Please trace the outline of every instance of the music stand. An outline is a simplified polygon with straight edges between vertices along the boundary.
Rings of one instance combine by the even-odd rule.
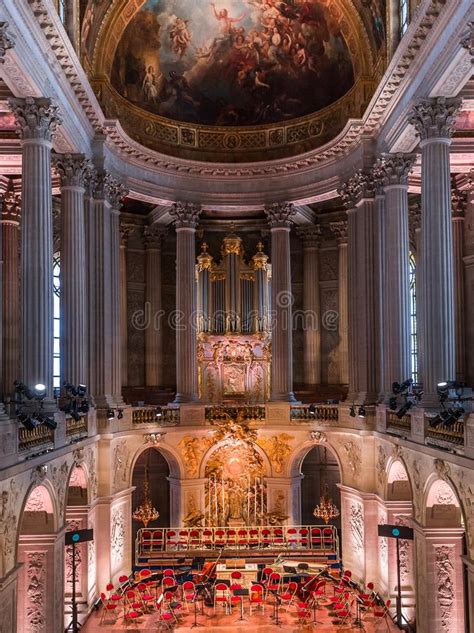
[[[361,618],[361,614],[360,610],[361,604],[364,604],[364,602],[360,597],[356,595],[355,597],[356,599],[356,616],[354,620],[353,621],[355,628],[357,628],[365,630],[365,627],[363,623]]]
[[[194,621],[190,628],[192,629],[194,628],[201,627],[205,626],[202,624],[197,622],[197,603],[199,599],[199,594],[197,590],[195,590],[194,597],[193,596],[194,610]],[[202,595],[201,598],[202,602],[204,601],[204,597]]]
[[[281,602],[281,599],[279,595],[277,590],[270,590],[270,594],[271,592],[274,596],[275,598],[274,607],[274,612],[272,616],[271,617],[274,621],[274,626],[281,627],[282,625],[281,621],[279,619],[279,606]]]
[[[243,596],[249,596],[249,589],[245,588],[240,588],[242,589],[235,589],[232,593],[236,596],[241,596],[240,605],[240,617],[236,620],[237,622],[242,621],[246,621],[247,619],[248,618],[244,618],[243,611]]]

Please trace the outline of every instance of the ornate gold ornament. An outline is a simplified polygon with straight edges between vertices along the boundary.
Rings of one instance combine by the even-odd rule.
[[[188,477],[193,477],[197,476],[202,458],[205,452],[213,443],[212,439],[208,437],[199,437],[187,435],[179,442],[178,446],[181,452]]]
[[[159,513],[153,506],[149,492],[149,468],[147,463],[145,470],[145,475],[143,493],[143,502],[135,510],[132,515],[133,519],[142,523],[146,529],[149,523],[159,518]]]
[[[257,442],[266,453],[272,463],[275,473],[279,474],[283,472],[285,463],[291,452],[290,442],[294,440],[294,436],[289,435],[286,433],[281,433],[270,438],[259,438]]]

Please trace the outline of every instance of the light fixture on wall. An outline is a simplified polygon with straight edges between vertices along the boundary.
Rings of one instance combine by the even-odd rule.
[[[360,405],[358,411],[358,417],[363,418],[367,417],[366,416],[366,412],[365,405]]]
[[[350,408],[350,409],[349,413],[350,417],[356,417],[356,411],[355,406],[353,403]]]
[[[327,481],[324,481],[322,488],[323,491],[318,505],[314,508],[313,515],[317,518],[322,519],[326,525],[332,520],[338,517],[340,513],[338,509],[333,502],[331,497],[329,495],[329,487]],[[327,470],[327,448],[324,446],[324,465]]]
[[[109,408],[108,410],[107,408],[107,412],[106,414],[107,420],[111,421],[112,420],[115,418],[115,414],[114,410]]]
[[[145,468],[145,474],[143,492],[143,501],[135,510],[132,515],[133,519],[142,523],[146,528],[151,521],[154,521],[160,517],[159,513],[153,506],[149,491],[149,454],[147,457],[147,462]]]

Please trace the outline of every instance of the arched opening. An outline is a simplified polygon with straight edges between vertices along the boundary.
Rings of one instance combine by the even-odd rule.
[[[310,449],[304,458],[301,465],[301,473],[303,476],[301,484],[301,520],[303,525],[321,524],[321,519],[314,516],[313,512],[327,486],[329,496],[340,511],[341,505],[341,499],[340,490],[338,486],[341,482],[341,477],[339,465],[333,452],[327,447],[323,445],[317,445]],[[340,532],[341,522],[341,515],[331,522]]]
[[[417,602],[417,622],[423,630],[441,630],[441,628],[457,633],[466,631],[466,621],[467,589],[463,571],[462,556],[466,556],[465,524],[462,509],[456,492],[450,481],[433,476],[427,483],[425,490],[425,500],[422,518],[423,527],[418,527],[415,534],[415,542],[417,561],[417,582],[418,596],[423,595],[425,599]]]
[[[154,448],[149,448],[142,452],[137,459],[133,468],[132,483],[134,490],[132,494],[132,513],[145,502],[146,481],[148,478],[148,493],[152,506],[159,512],[159,518],[149,522],[147,527],[170,527],[170,467],[167,460],[159,450]],[[132,518],[132,548],[134,548],[138,530],[146,526],[141,522]]]
[[[72,469],[69,480],[66,505],[66,527],[68,531],[85,529],[89,527],[89,511],[87,481],[86,473],[81,466],[76,465]],[[80,619],[82,614],[86,615],[88,611],[89,593],[90,553],[88,549],[92,546],[88,543],[82,543],[76,546],[76,568],[75,572],[76,590],[76,601]],[[72,607],[71,607],[73,583],[72,556],[72,546],[66,546],[65,551],[65,566],[64,570],[65,586],[65,624],[68,625],[71,619]]]
[[[61,612],[62,608],[62,570],[63,550],[62,539],[58,539],[54,502],[50,492],[46,485],[39,485],[31,490],[26,501],[20,521],[18,545],[18,562],[21,566],[18,576],[17,630],[26,633],[35,633],[39,630],[54,631],[58,629],[57,623],[62,621]],[[61,595],[55,596],[55,587],[60,587]]]

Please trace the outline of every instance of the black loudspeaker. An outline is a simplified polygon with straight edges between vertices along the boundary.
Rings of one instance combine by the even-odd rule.
[[[414,532],[412,528],[404,526],[396,525],[378,525],[378,536],[392,538],[402,539],[409,540],[413,540],[414,536]]]
[[[65,545],[77,545],[83,542],[92,541],[93,539],[93,529],[85,529],[79,530],[66,532],[65,537]]]

